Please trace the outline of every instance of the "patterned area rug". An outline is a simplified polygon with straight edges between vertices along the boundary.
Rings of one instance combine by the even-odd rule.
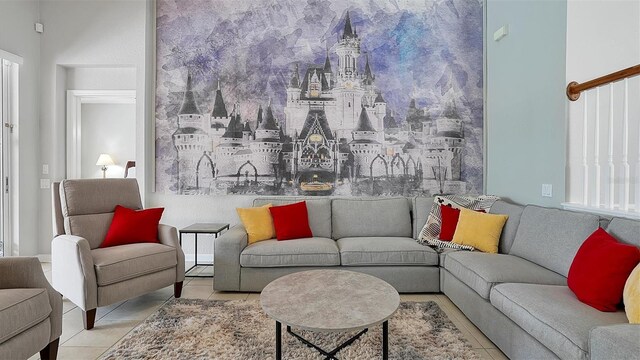
[[[103,355],[103,359],[275,359],[275,322],[264,314],[258,301],[226,301],[175,299],[170,301]],[[435,302],[402,302],[398,310],[389,321],[389,359],[479,359],[468,342]],[[381,359],[382,326],[376,326],[351,345],[335,355],[340,359]],[[283,325],[283,359],[323,359],[321,355],[313,349],[307,347],[288,333]],[[356,333],[338,333],[322,334],[293,330],[326,350],[330,350]]]

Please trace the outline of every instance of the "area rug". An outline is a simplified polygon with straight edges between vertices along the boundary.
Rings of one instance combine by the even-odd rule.
[[[176,299],[170,301],[103,355],[102,359],[257,359],[275,359],[275,322],[266,316],[257,301],[228,301]],[[402,302],[398,310],[389,321],[389,359],[479,359],[468,342],[435,302]],[[382,334],[381,326],[376,326],[351,345],[336,354],[338,359],[348,359],[365,360],[382,358],[381,350]],[[283,326],[283,359],[323,359],[321,355],[291,336]],[[299,330],[299,334],[325,349],[329,350],[351,337],[354,333],[338,333],[322,334]]]

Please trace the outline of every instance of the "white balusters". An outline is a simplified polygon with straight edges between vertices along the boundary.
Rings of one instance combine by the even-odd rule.
[[[595,120],[595,126],[594,130],[595,132],[594,155],[594,170],[595,174],[594,185],[594,190],[595,190],[593,206],[598,207],[601,203],[600,199],[601,189],[601,169],[599,161],[600,157],[600,87],[596,87]]]
[[[588,94],[586,91],[584,95],[583,132],[583,154],[582,158],[583,168],[583,204],[588,206],[589,202],[589,175],[588,152],[588,148],[589,144],[588,137]]]
[[[609,86],[609,108],[608,135],[609,133],[608,142],[608,188],[609,192],[608,197],[608,208],[613,210],[615,203],[615,177],[614,154],[614,93],[613,82]]]
[[[630,191],[630,168],[628,160],[629,144],[629,119],[628,86],[628,79],[624,79],[623,111],[622,138],[623,136],[622,155],[623,179],[622,200],[621,209],[624,211],[629,211]],[[636,202],[636,208],[639,209],[638,202]],[[640,189],[636,189],[637,194]]]

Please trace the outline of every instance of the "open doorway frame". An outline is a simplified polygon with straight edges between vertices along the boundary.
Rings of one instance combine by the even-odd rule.
[[[136,104],[136,90],[67,90],[67,120],[66,125],[67,131],[66,158],[67,163],[66,170],[66,179],[77,179],[81,178],[81,146],[82,112],[81,110],[82,104]]]

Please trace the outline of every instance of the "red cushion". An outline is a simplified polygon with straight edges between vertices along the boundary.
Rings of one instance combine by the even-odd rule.
[[[624,285],[631,272],[640,261],[640,249],[634,246],[621,243],[600,227],[593,234],[589,236],[579,249],[570,267],[567,280],[569,288],[573,291],[579,300],[601,311],[615,312],[622,300]]]
[[[164,208],[155,208],[136,211],[119,205],[117,205],[115,209],[113,218],[105,239],[100,246],[101,248],[136,243],[158,243],[157,235],[158,231],[158,227]]]
[[[312,232],[309,225],[307,208],[305,200],[297,203],[280,206],[274,206],[269,209],[273,219],[277,240],[284,240],[313,237]]]
[[[441,228],[439,236],[439,239],[443,241],[452,241],[457,225],[461,210],[445,205],[440,205],[441,219]]]

